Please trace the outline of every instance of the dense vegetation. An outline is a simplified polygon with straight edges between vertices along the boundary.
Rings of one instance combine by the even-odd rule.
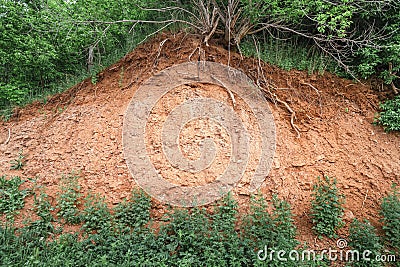
[[[242,266],[254,265],[257,261],[257,250],[266,247],[276,250],[282,249],[289,250],[293,249],[299,244],[295,239],[296,230],[294,226],[290,206],[284,201],[275,198],[272,203],[273,208],[271,213],[267,212],[267,200],[260,198],[254,198],[249,213],[242,216],[238,216],[237,203],[228,195],[208,212],[204,208],[184,209],[172,209],[161,218],[150,218],[151,199],[141,191],[134,191],[130,198],[109,209],[103,198],[96,195],[88,195],[85,199],[81,196],[76,176],[67,176],[62,179],[61,191],[57,199],[58,204],[54,208],[44,190],[35,187],[29,192],[34,195],[34,210],[38,219],[24,222],[25,227],[13,228],[13,218],[23,206],[24,200],[27,195],[25,191],[19,191],[19,187],[23,181],[17,177],[9,179],[2,178],[1,199],[11,194],[0,203],[0,214],[8,215],[0,226],[0,266],[36,265],[45,266]],[[65,225],[78,225],[79,232],[71,233],[63,231]],[[298,266],[293,263],[288,265],[284,262],[274,261],[268,266]],[[79,210],[81,200],[84,204]]]
[[[125,18],[146,19],[150,12],[145,12],[137,7],[140,1],[104,1],[100,0],[72,1],[18,1],[0,0],[0,110],[12,105],[24,104],[28,99],[39,98],[51,93],[62,90],[102,68],[116,60],[132,49],[138,42],[143,40],[144,34],[147,30],[146,25],[123,24],[101,25],[88,22],[93,20],[112,21]]]
[[[395,99],[388,100],[380,105],[382,111],[381,111],[380,115],[376,118],[376,122],[380,124],[388,131],[400,131],[400,95],[399,95],[394,98]]]
[[[287,261],[280,260],[275,252],[283,250],[288,253],[293,250],[301,252],[309,248],[295,240],[296,232],[290,205],[286,202],[275,197],[270,201],[258,196],[251,197],[250,206],[246,212],[238,212],[238,204],[229,194],[210,208],[170,209],[162,216],[156,216],[152,210],[152,201],[143,191],[133,190],[131,197],[109,209],[102,196],[94,195],[83,196],[80,191],[78,176],[73,175],[63,176],[58,196],[55,201],[48,196],[43,188],[37,186],[33,179],[28,183],[34,186],[28,189],[21,189],[21,185],[28,187],[27,182],[17,177],[8,178],[4,176],[0,178],[0,253],[0,266],[329,266],[328,254],[323,258],[292,259],[286,254]],[[399,251],[399,219],[400,199],[396,186],[393,191],[383,199],[381,210],[385,234],[384,238],[377,235],[376,230],[368,221],[361,222],[356,220],[350,225],[349,246],[359,251],[370,250],[374,255],[396,255]],[[335,184],[327,178],[319,181],[314,187],[319,196],[314,201],[312,209],[319,210],[319,219],[327,218],[327,224],[331,223],[330,214],[338,208],[319,201],[318,199],[331,199],[340,194],[331,187]],[[16,228],[14,220],[24,206],[26,197],[33,197],[34,203],[31,209],[25,208],[24,219]],[[382,261],[348,261],[352,266],[382,266]],[[330,232],[320,234],[332,235],[334,229]],[[320,219],[315,225],[322,224]],[[70,231],[71,227],[75,227],[74,232]]]
[[[14,105],[20,105],[35,99],[64,89],[85,77],[92,75],[134,48],[136,44],[155,32],[168,26],[185,27],[203,35],[206,43],[213,38],[219,38],[231,49],[243,49],[247,54],[260,55],[264,59],[287,68],[295,68],[322,71],[327,68],[332,71],[359,78],[379,77],[396,91],[399,86],[400,50],[400,2],[396,0],[381,0],[375,1],[355,0],[307,1],[281,1],[215,0],[199,1],[195,0],[165,1],[124,0],[120,1],[86,0],[67,1],[61,0],[46,0],[24,1],[0,0],[0,110],[4,112]],[[279,45],[279,52],[271,49],[271,45],[275,46]],[[275,37],[286,42],[276,42]],[[299,48],[294,50],[292,44]],[[145,23],[150,21],[158,23]]]

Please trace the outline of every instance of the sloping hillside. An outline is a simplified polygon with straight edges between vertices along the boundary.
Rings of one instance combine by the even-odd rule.
[[[54,200],[59,189],[59,181],[62,175],[75,171],[80,173],[80,184],[84,192],[95,192],[105,196],[111,205],[121,201],[137,186],[128,169],[123,156],[122,137],[122,128],[125,111],[130,101],[140,84],[157,72],[173,65],[189,61],[205,60],[229,64],[252,77],[257,76],[258,59],[243,58],[238,54],[212,44],[208,47],[201,45],[201,40],[194,36],[183,34],[162,35],[139,47],[120,61],[99,74],[96,83],[86,80],[62,94],[53,97],[44,103],[35,103],[23,109],[17,110],[10,122],[2,122],[0,130],[0,174],[19,175],[25,177],[37,177],[37,184],[42,185]],[[318,176],[336,177],[341,192],[346,196],[345,209],[345,223],[350,222],[354,217],[369,219],[375,226],[379,226],[378,210],[381,198],[389,192],[392,183],[400,183],[400,135],[395,133],[387,134],[379,127],[372,124],[378,105],[378,96],[369,86],[342,79],[328,73],[320,75],[297,71],[285,71],[262,63],[262,69],[269,81],[273,81],[276,95],[296,112],[296,124],[301,132],[299,138],[291,125],[289,111],[280,103],[269,103],[275,119],[277,134],[277,144],[274,162],[268,176],[260,191],[268,198],[275,194],[289,202],[294,212],[300,240],[313,244],[314,240],[308,215],[312,186]],[[18,157],[19,150],[25,155],[25,165],[22,170],[10,171],[10,161]],[[233,194],[245,210],[249,197],[236,188]],[[163,213],[164,205],[154,200],[153,211],[155,216]],[[210,89],[203,85],[208,95],[217,94],[218,88]],[[346,236],[346,227],[340,233]]]

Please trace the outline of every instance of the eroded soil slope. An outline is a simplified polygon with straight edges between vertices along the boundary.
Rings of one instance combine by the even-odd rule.
[[[181,33],[176,35],[162,35],[139,47],[120,61],[98,75],[96,85],[86,80],[60,95],[54,96],[44,104],[38,102],[18,111],[8,123],[2,122],[0,130],[0,174],[36,177],[38,184],[43,186],[54,200],[59,189],[59,181],[62,175],[73,171],[81,173],[79,181],[83,191],[103,194],[111,205],[130,195],[131,190],[137,186],[127,168],[122,152],[122,126],[125,111],[133,95],[142,82],[166,67],[189,61],[206,60],[229,64],[254,78],[260,73],[258,60],[242,57],[234,52],[230,53],[217,45],[202,46],[199,38]],[[378,95],[369,84],[363,85],[328,74],[319,75],[296,71],[285,71],[262,63],[263,72],[279,99],[288,103],[296,113],[296,124],[301,132],[299,138],[290,123],[290,114],[280,102],[269,103],[274,116],[277,132],[277,147],[273,165],[261,191],[268,198],[275,194],[289,202],[292,206],[299,232],[299,240],[314,243],[310,220],[308,216],[312,186],[318,176],[326,175],[337,179],[339,188],[346,197],[345,208],[345,222],[349,222],[355,217],[369,219],[375,226],[379,226],[378,210],[381,198],[389,192],[392,182],[400,183],[400,135],[395,133],[387,134],[379,127],[372,124],[378,105]],[[22,150],[26,160],[24,170],[10,171],[10,161],[16,158]],[[249,198],[236,189],[235,196],[244,208]],[[155,215],[163,213],[163,205],[155,200],[153,211]],[[212,90],[205,90],[207,95],[212,95]],[[346,227],[340,233],[346,236]],[[205,176],[202,182],[208,182]],[[11,133],[8,141],[9,128]]]

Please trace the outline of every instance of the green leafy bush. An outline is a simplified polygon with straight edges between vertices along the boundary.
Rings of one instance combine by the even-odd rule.
[[[21,234],[26,238],[32,242],[32,245],[37,244],[37,241],[40,240],[47,239],[51,234],[53,237],[57,230],[53,224],[55,220],[51,212],[54,211],[54,207],[52,206],[50,197],[43,191],[38,194],[34,193],[34,209],[39,219],[35,221],[31,222],[28,221],[26,226],[20,230]]]
[[[151,32],[155,31],[158,26],[127,23],[103,24],[99,21],[113,21],[128,19],[143,20],[157,18],[152,11],[141,9],[138,5],[147,5],[154,1],[134,0],[129,1],[123,0],[117,2],[98,0],[89,0],[84,2],[78,1],[56,1],[48,2],[38,1],[34,2],[26,1],[1,1],[0,8],[0,58],[0,111],[5,111],[15,105],[23,105],[35,99],[44,97],[64,90],[85,78],[92,75],[91,71],[95,69],[100,70],[118,60],[131,50]],[[86,21],[98,21],[97,23],[83,23]],[[71,80],[69,84],[64,83]]]
[[[371,252],[368,256],[368,260],[366,259],[362,259],[362,256],[358,258],[352,259],[352,266],[363,266],[367,267],[382,266],[382,262],[376,261],[376,256],[381,254],[383,247],[374,227],[365,219],[363,223],[356,219],[350,224],[349,235],[349,244],[353,250],[356,250],[362,255],[363,252],[368,250]]]
[[[3,103],[3,105],[11,104],[12,105],[18,105],[22,104],[28,95],[29,91],[26,87],[9,84],[1,84],[0,82],[0,103]]]
[[[136,229],[142,227],[148,223],[150,219],[151,198],[147,195],[141,190],[134,190],[130,199],[129,200],[125,200],[117,205],[114,209],[114,218],[116,223],[120,225],[125,226]]]
[[[381,125],[385,128],[386,131],[400,131],[400,95],[392,99],[380,104],[381,111],[379,115],[376,119],[375,122]]]
[[[17,211],[23,208],[25,204],[24,199],[30,192],[28,189],[20,190],[20,186],[25,182],[19,177],[13,177],[7,180],[6,176],[0,176],[0,213],[6,215],[7,219],[11,219]]]
[[[267,211],[268,206],[266,200],[262,197],[252,197],[250,213],[244,217],[243,233],[249,243],[253,243],[256,248],[257,246],[258,252],[262,249],[262,253],[256,255],[262,259],[261,263],[266,266],[298,266],[300,262],[292,261],[281,261],[277,259],[276,254],[273,254],[273,251],[283,250],[287,252],[294,250],[299,243],[295,238],[296,234],[296,228],[293,223],[293,216],[290,209],[290,205],[285,201],[281,200],[274,196],[272,203],[272,214]]]
[[[105,202],[105,198],[98,195],[88,195],[85,199],[84,209],[82,213],[82,221],[84,222],[82,228],[87,233],[91,233],[95,231],[97,232],[108,231],[111,229],[112,223],[111,219],[112,217],[110,211]]]
[[[285,70],[297,69],[298,70],[306,70],[311,74],[316,73],[321,74],[328,70],[333,72],[336,66],[332,59],[320,52],[316,47],[310,46],[306,43],[301,42],[298,38],[291,38],[288,40],[281,40],[270,37],[263,40],[261,39],[258,46],[256,49],[253,38],[246,38],[240,45],[242,51],[245,56],[260,57],[260,59],[273,65],[275,65]]]
[[[311,211],[312,221],[314,225],[313,228],[317,233],[321,235],[325,235],[331,238],[336,237],[336,230],[343,226],[342,216],[343,214],[343,208],[342,206],[344,198],[340,193],[336,185],[336,179],[332,179],[325,175],[324,179],[318,178],[318,183],[313,186],[313,198],[312,202]]]
[[[386,241],[394,248],[400,253],[400,194],[397,186],[394,185],[391,193],[383,199],[381,206],[381,213],[383,225],[383,229],[385,232]]]
[[[20,229],[0,226],[0,266],[154,266],[327,266],[322,262],[300,262],[269,260],[263,261],[258,258],[258,251],[265,248],[290,250],[295,249],[298,243],[289,204],[274,197],[271,210],[267,209],[270,202],[262,198],[253,198],[249,213],[239,216],[237,203],[229,194],[210,208],[176,208],[167,212],[164,217],[153,221],[150,217],[151,200],[143,191],[134,191],[131,198],[119,204],[110,212],[103,198],[96,195],[89,195],[85,200],[82,216],[82,232],[74,233],[62,233],[56,228],[57,218],[53,217],[53,208],[49,197],[43,191],[34,197],[34,210],[40,219]],[[67,189],[73,189],[71,194],[66,198],[66,207],[71,207],[77,191],[75,176],[63,177]],[[64,189],[60,196],[69,191]]]
[[[61,192],[58,196],[58,201],[57,208],[59,209],[57,215],[61,218],[63,218],[66,223],[71,224],[77,224],[81,222],[82,218],[78,206],[81,204],[80,199],[82,196],[80,192],[80,187],[78,181],[78,177],[73,174],[69,175],[63,176],[61,180]]]
[[[158,240],[165,244],[164,248],[169,255],[173,266],[237,266],[244,265],[250,262],[238,234],[235,229],[237,210],[237,204],[229,194],[216,205],[210,215],[203,208],[195,208],[190,211],[186,209],[176,209],[172,212],[168,213],[165,219],[168,223],[161,228],[158,236]]]

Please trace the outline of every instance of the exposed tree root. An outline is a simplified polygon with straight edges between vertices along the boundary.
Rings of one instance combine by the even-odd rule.
[[[391,84],[393,92],[396,94],[400,93],[399,92],[399,90],[394,84],[394,82],[391,83]]]
[[[274,93],[272,93],[270,89],[262,88],[264,87],[259,86],[263,91],[265,94],[266,98],[272,102],[275,103],[277,102],[283,105],[291,115],[290,122],[290,123],[292,127],[295,131],[297,135],[297,139],[301,137],[299,128],[294,122],[294,121],[296,118],[296,114],[294,110],[292,109],[288,103],[278,98],[278,96]],[[267,93],[270,95],[266,95]]]
[[[153,67],[154,68],[156,68],[158,64],[162,49],[165,43],[165,42],[169,40],[167,37],[166,39],[165,39],[161,42],[160,42],[158,51],[156,56],[154,60]]]
[[[234,107],[236,106],[236,101],[234,95],[229,89],[230,88],[226,87],[224,83],[217,78],[213,76],[210,76],[219,83],[220,83],[220,85],[224,88],[222,89],[226,90],[232,102]]]
[[[393,67],[392,63],[389,63],[389,68],[388,70],[390,75],[394,77],[399,79],[400,78],[398,75],[397,77],[397,72],[393,72]],[[392,89],[394,93],[394,94],[398,94],[399,93],[399,89],[395,86],[393,81],[392,80],[391,85]]]
[[[320,95],[320,94],[319,90],[312,85],[313,84],[307,83],[301,83],[302,85],[306,85],[310,87],[315,90],[318,95]]]
[[[7,145],[10,140],[11,134],[11,128],[9,128],[8,131],[8,137],[4,143],[3,144],[3,145]]]
[[[296,114],[294,110],[292,109],[288,103],[278,98],[278,97],[275,93],[271,92],[277,88],[271,84],[267,79],[264,72],[262,65],[262,61],[260,55],[260,51],[259,51],[256,39],[253,36],[253,39],[256,50],[258,56],[257,77],[252,76],[251,74],[253,80],[262,91],[263,91],[266,98],[273,103],[278,103],[284,106],[289,112],[291,116],[290,123],[292,127],[295,131],[297,135],[297,139],[301,137],[299,128],[298,127],[294,122],[296,118]],[[311,85],[314,89],[316,89],[319,94],[319,92],[316,88]],[[263,86],[264,83],[267,86]]]

